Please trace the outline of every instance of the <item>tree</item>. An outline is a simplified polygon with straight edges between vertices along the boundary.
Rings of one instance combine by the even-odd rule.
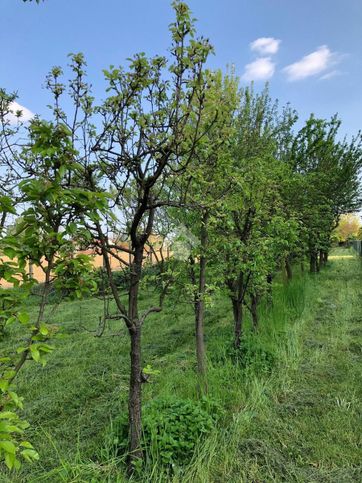
[[[91,293],[96,286],[92,274],[92,266],[87,256],[75,254],[72,236],[78,229],[80,210],[83,215],[90,209],[91,203],[83,203],[81,193],[70,185],[68,181],[72,172],[77,169],[74,160],[75,153],[72,148],[69,132],[64,125],[56,125],[36,120],[29,126],[29,143],[23,147],[19,156],[23,161],[22,179],[18,179],[18,193],[24,207],[13,229],[0,240],[1,253],[10,258],[10,262],[0,258],[0,278],[15,285],[16,289],[11,290],[0,287],[0,299],[2,306],[0,322],[5,329],[16,323],[22,327],[21,346],[10,348],[5,356],[0,359],[0,409],[1,429],[0,458],[4,460],[9,469],[20,467],[19,453],[28,462],[40,457],[29,442],[21,440],[28,423],[19,417],[16,411],[22,407],[22,399],[14,391],[14,384],[17,375],[28,359],[45,364],[47,355],[52,349],[48,342],[51,332],[45,312],[51,287],[65,295],[76,297]],[[27,268],[30,263],[40,266],[44,273],[44,282],[41,286],[38,312],[35,318],[31,317],[26,309],[26,303],[34,282]],[[13,214],[18,213],[14,207]],[[7,202],[4,210],[8,210]]]
[[[290,201],[294,208],[299,213],[300,219],[305,229],[311,272],[318,272],[321,264],[327,260],[331,234],[333,230],[337,225],[341,214],[354,211],[361,205],[361,193],[358,179],[362,161],[361,140],[360,134],[353,138],[349,144],[346,140],[337,141],[337,136],[340,125],[340,121],[335,117],[328,121],[310,116],[305,125],[297,134],[294,139],[290,158],[296,184],[293,197]]]
[[[250,89],[246,89],[243,94],[240,107],[235,123],[235,140],[233,144],[231,186],[216,228],[218,235],[218,249],[220,256],[220,268],[224,275],[224,282],[232,305],[234,321],[234,346],[240,348],[243,330],[243,306],[247,305],[251,310],[255,328],[257,324],[257,306],[261,296],[268,288],[268,277],[275,271],[278,258],[273,248],[281,248],[284,239],[284,250],[294,229],[292,219],[289,226],[283,215],[283,206],[281,200],[282,186],[287,174],[285,165],[274,156],[276,149],[276,131],[281,126],[277,114],[277,105],[272,103],[267,90],[257,95]],[[281,238],[279,245],[271,242],[274,235]]]
[[[208,286],[207,265],[215,254],[212,249],[213,240],[210,240],[211,226],[214,224],[229,188],[229,178],[231,171],[230,141],[232,137],[234,112],[237,106],[238,96],[238,85],[237,80],[233,75],[222,77],[221,72],[209,72],[209,86],[206,92],[204,112],[202,118],[202,130],[205,134],[196,147],[193,158],[183,176],[178,187],[184,199],[184,208],[173,212],[174,219],[186,228],[190,236],[189,256],[187,260],[188,266],[189,282],[187,286],[190,290],[195,316],[195,333],[197,368],[199,379],[199,389],[203,392],[207,391],[206,370],[206,353],[204,335],[205,306],[207,302]]]
[[[333,235],[336,236],[337,240],[343,242],[349,241],[349,240],[358,238],[362,225],[360,217],[355,214],[346,214],[341,216],[338,225],[334,230]]]
[[[74,108],[74,115],[72,120],[59,105],[66,86],[60,81],[61,69],[55,67],[48,78],[48,86],[54,96],[54,117],[71,128],[73,143],[81,153],[77,159],[83,170],[77,186],[91,197],[102,189],[110,193],[109,208],[106,214],[100,206],[94,219],[85,217],[84,222],[95,248],[103,255],[105,269],[120,318],[125,322],[131,341],[131,360],[129,406],[129,440],[130,468],[142,456],[141,443],[141,403],[142,385],[145,379],[142,369],[142,346],[141,342],[142,326],[148,316],[161,310],[161,306],[152,306],[140,315],[138,304],[140,282],[142,278],[144,254],[153,229],[158,210],[167,206],[177,206],[180,202],[173,187],[194,156],[195,149],[203,136],[201,119],[204,107],[207,82],[202,68],[212,48],[207,39],[196,39],[194,25],[189,9],[184,2],[173,2],[176,18],[170,29],[172,38],[171,59],[158,56],[148,59],[143,53],[135,55],[130,61],[128,69],[112,67],[104,72],[108,86],[108,96],[102,105],[95,107],[89,87],[85,81],[84,60],[80,54],[72,56],[72,68],[75,75],[69,86]],[[127,300],[122,299],[114,282],[109,258],[116,260],[124,270],[128,279]],[[98,116],[98,130],[91,116]],[[123,252],[127,255],[126,259],[119,254]],[[111,237],[108,228],[113,232]]]

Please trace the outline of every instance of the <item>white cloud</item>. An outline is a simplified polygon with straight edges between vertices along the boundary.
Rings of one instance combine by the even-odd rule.
[[[275,71],[275,63],[271,61],[270,57],[263,57],[265,58],[260,58],[250,63],[245,66],[245,71],[242,78],[246,81],[261,80],[265,80],[270,79],[273,75]]]
[[[342,75],[342,72],[341,72],[337,70],[333,70],[329,72],[320,77],[320,80],[327,80],[334,77]]]
[[[17,123],[19,119],[16,115],[18,111],[22,111],[22,116],[21,114],[20,120],[26,122],[30,120],[34,117],[34,115],[30,110],[15,101],[10,104],[10,108],[11,112],[7,117],[8,121],[9,120],[10,124],[15,124]]]
[[[305,56],[301,60],[289,65],[283,69],[287,76],[288,80],[293,81],[300,80],[312,76],[320,74],[324,72],[337,63],[336,53],[331,52],[329,48],[325,45],[323,45],[313,52]]]
[[[251,51],[255,51],[261,55],[269,55],[276,54],[279,48],[280,43],[281,41],[272,37],[262,37],[257,39],[250,44]]]

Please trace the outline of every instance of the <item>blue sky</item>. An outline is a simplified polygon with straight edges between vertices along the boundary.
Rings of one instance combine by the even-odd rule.
[[[361,117],[362,109],[362,0],[189,0],[189,4],[196,18],[198,33],[210,38],[215,48],[215,55],[209,61],[211,67],[225,69],[226,65],[234,64],[236,72],[245,84],[254,79],[257,88],[262,88],[265,81],[269,81],[271,94],[283,103],[290,102],[304,120],[311,112],[320,117],[328,117],[338,112],[343,121],[343,133],[352,134],[362,127]],[[1,27],[0,32],[0,87],[18,92],[20,104],[35,113],[46,115],[46,105],[49,101],[48,95],[42,87],[47,72],[54,65],[66,65],[68,52],[83,52],[87,58],[90,78],[98,95],[102,96],[102,69],[112,64],[124,64],[126,58],[139,51],[144,51],[149,54],[164,54],[169,44],[168,24],[172,21],[172,11],[169,0],[47,0],[41,5],[24,3],[20,0],[0,0]]]

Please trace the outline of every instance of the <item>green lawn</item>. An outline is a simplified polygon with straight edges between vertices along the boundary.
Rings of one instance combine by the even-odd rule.
[[[187,468],[179,469],[174,476],[165,476],[157,464],[146,468],[140,481],[209,482],[352,482],[362,481],[361,415],[362,377],[362,262],[355,258],[332,258],[323,272],[313,277],[298,274],[289,285],[280,280],[275,285],[273,307],[263,306],[261,312],[261,332],[255,341],[250,334],[247,341],[257,355],[244,367],[236,367],[228,354],[232,338],[231,311],[227,300],[218,300],[208,309],[206,327],[208,354],[210,399],[217,401],[226,411],[212,434],[199,446],[194,458]],[[32,426],[28,439],[32,441],[41,455],[40,463],[24,466],[20,473],[0,477],[3,482],[124,482],[123,468],[110,449],[108,441],[112,419],[126,411],[128,376],[128,336],[123,326],[113,322],[102,338],[96,338],[88,331],[95,328],[102,309],[101,300],[64,303],[50,321],[60,328],[54,343],[56,347],[45,369],[29,362],[18,379],[18,393],[25,397],[25,414]],[[169,301],[163,312],[147,319],[144,328],[144,363],[160,371],[144,388],[144,401],[170,395],[197,400],[193,340],[193,319],[190,307],[182,302]],[[332,254],[336,257],[353,253],[340,248]],[[143,294],[144,306],[153,294]]]

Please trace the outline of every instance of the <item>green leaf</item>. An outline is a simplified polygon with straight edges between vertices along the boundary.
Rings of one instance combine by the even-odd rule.
[[[10,470],[15,466],[15,462],[16,458],[15,459],[15,454],[9,453],[10,452],[5,452],[5,461],[6,465]]]
[[[39,454],[33,449],[25,449],[21,451],[21,455],[29,462],[31,462],[35,460],[39,460]]]
[[[20,443],[20,446],[30,449],[33,449],[33,445],[29,442],[28,441],[24,441]]]
[[[34,360],[34,361],[39,362],[41,357],[40,353],[37,346],[35,345],[31,345],[30,348],[31,355]]]
[[[4,392],[8,389],[9,383],[7,380],[1,379],[0,380],[0,390]]]
[[[49,332],[48,328],[44,325],[42,325],[41,327],[40,325],[39,331],[41,335],[45,336],[49,334]]]
[[[15,455],[16,451],[16,446],[10,441],[0,441],[0,448],[4,450],[7,453]]]
[[[19,312],[18,314],[18,318],[21,323],[24,324],[28,323],[30,319],[30,317],[28,313],[26,312]]]

